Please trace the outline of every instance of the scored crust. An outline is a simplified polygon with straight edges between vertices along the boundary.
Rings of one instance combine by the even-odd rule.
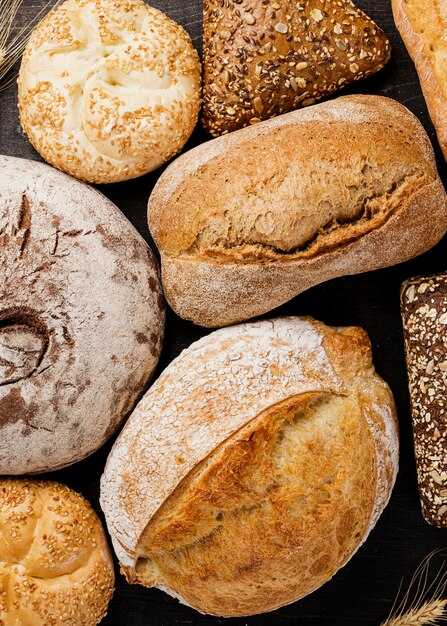
[[[149,247],[116,206],[96,190],[44,164],[0,155],[0,292],[2,296],[0,306],[0,474],[22,474],[54,470],[80,460],[100,447],[112,434],[135,405],[158,362],[164,331],[164,304],[156,261]]]
[[[143,175],[162,165],[181,149],[194,129],[199,114],[201,65],[198,56],[186,31],[160,11],[139,0],[68,0],[43,19],[33,32],[24,53],[19,76],[19,106],[21,123],[33,146],[51,164],[82,180],[98,183],[118,182]]]
[[[401,311],[403,324],[406,359],[412,414],[414,444],[420,496],[423,515],[427,522],[439,527],[447,528],[447,450],[445,421],[445,392],[447,384],[447,356],[445,342],[445,332],[447,320],[447,274],[434,275],[409,279],[403,283],[401,290]]]
[[[105,615],[114,589],[114,570],[113,563],[101,523],[90,505],[84,498],[63,485],[54,482],[2,478],[0,482],[0,625],[20,624],[38,626],[96,626]]]
[[[421,254],[439,241],[447,230],[447,205],[445,192],[438,175],[430,141],[417,118],[395,101],[377,96],[346,96],[333,101],[291,113],[211,141],[192,150],[172,163],[157,182],[148,204],[149,227],[161,254],[164,291],[170,305],[182,317],[200,325],[214,327],[238,322],[267,312],[314,285],[338,276],[358,273],[389,266]]]
[[[363,542],[389,499],[397,468],[397,422],[390,388],[374,374],[367,335],[359,329],[331,329],[310,319],[285,318],[222,329],[190,346],[169,366],[139,404],[111,451],[101,483],[101,502],[117,555],[129,581],[163,588],[201,611],[225,616],[242,615],[269,610],[303,596],[330,578]],[[250,534],[262,521],[262,515],[250,518],[250,504],[238,502],[245,472],[254,467],[255,475],[246,477],[261,501],[269,496],[263,492],[264,477],[272,473],[262,465],[264,456],[247,452],[247,442],[258,441],[266,454],[274,438],[269,429],[282,428],[281,420],[290,424],[301,410],[308,427],[296,419],[302,432],[288,470],[284,465],[278,474],[287,481],[302,470],[291,468],[301,457],[320,476],[304,472],[297,479],[296,491],[304,486],[318,500],[318,490],[331,473],[331,461],[325,453],[325,428],[314,424],[307,409],[317,400],[334,413],[341,397],[341,410],[334,422],[338,444],[337,466],[351,478],[341,487],[353,501],[353,526],[346,520],[343,502],[333,495],[341,484],[334,480],[332,509],[333,527],[308,525],[300,549],[286,545],[248,567],[244,523]],[[209,543],[220,512],[236,509],[236,521],[224,515],[216,524],[232,524],[234,546],[240,542],[241,562],[235,562],[233,548],[217,547],[217,554]],[[340,542],[326,565],[318,569],[316,562],[324,557],[324,531],[333,532],[338,524]],[[281,584],[280,562],[283,556],[293,566],[288,583]],[[194,567],[194,548],[207,563],[206,573]],[[278,524],[286,510],[275,504],[272,524]],[[268,578],[268,560],[277,571],[277,583]],[[308,564],[310,575],[306,578],[295,559]],[[361,462],[352,462],[353,452],[358,446]],[[265,551],[272,550],[266,525]],[[179,556],[183,548],[191,558],[185,563]],[[320,425],[335,419],[322,416]],[[352,434],[342,445],[341,440],[348,431]]]
[[[439,0],[392,0],[392,5],[395,22],[410,55],[415,63],[424,96],[434,125],[437,131],[440,145],[447,159],[447,82],[445,78],[447,67],[446,62],[447,46],[445,36],[447,29],[447,16]]]

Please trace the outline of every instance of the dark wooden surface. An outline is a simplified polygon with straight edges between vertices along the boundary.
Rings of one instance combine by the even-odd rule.
[[[162,626],[190,624],[198,626],[232,623],[236,626],[255,625],[321,626],[378,625],[387,616],[402,577],[408,581],[418,564],[428,552],[446,546],[447,532],[430,527],[423,521],[419,509],[399,308],[399,288],[402,281],[412,275],[445,270],[447,264],[445,241],[422,257],[393,268],[353,277],[337,279],[306,292],[275,311],[274,315],[310,315],[329,324],[362,326],[368,331],[372,342],[377,370],[392,387],[398,407],[401,432],[401,464],[397,483],[390,503],[366,543],[344,569],[322,588],[301,601],[270,614],[248,618],[227,620],[203,616],[177,602],[161,592],[127,585],[117,570],[116,591],[103,624],[109,626]],[[395,98],[412,110],[421,120],[433,141],[442,178],[447,184],[447,167],[440,153],[414,68],[394,26],[389,0],[359,0],[358,5],[370,14],[389,34],[393,47],[392,61],[380,74],[356,84],[351,91],[380,94]],[[111,198],[149,241],[145,211],[147,199],[160,171],[134,181],[101,187],[102,191]],[[16,86],[0,94],[0,153],[39,160],[20,128],[16,104]],[[112,442],[87,460],[50,476],[85,494],[101,515],[98,504],[99,479]],[[168,310],[165,342],[158,372],[191,343],[208,332],[183,321]],[[154,0],[153,4],[183,25],[190,33],[196,46],[200,49],[201,29],[201,0]],[[44,0],[24,0],[23,14],[33,15]],[[201,130],[197,129],[187,148],[207,139]]]

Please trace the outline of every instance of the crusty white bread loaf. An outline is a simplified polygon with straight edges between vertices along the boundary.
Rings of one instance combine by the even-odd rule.
[[[447,197],[438,175],[431,144],[420,122],[405,108],[393,100],[376,96],[348,96],[288,114],[214,140],[191,150],[172,163],[160,178],[149,200],[148,218],[151,232],[161,254],[164,291],[170,305],[182,317],[204,326],[220,326],[244,320],[271,310],[312,286],[338,276],[354,274],[393,265],[421,254],[439,241],[447,230]]]
[[[437,131],[439,141],[445,157],[447,158],[447,80],[446,76],[447,68],[447,20],[444,0],[392,0],[392,5],[395,22],[410,55],[415,63],[424,96],[434,125]]]
[[[139,0],[68,0],[42,20],[33,32],[23,56],[19,79],[19,107],[22,126],[35,148],[48,162],[76,177],[90,182],[107,183],[125,180],[146,174],[171,158],[183,147],[195,126],[200,109],[201,67],[198,55],[186,31],[160,11]]]
[[[106,613],[114,588],[114,568],[102,525],[94,511],[85,499],[65,486],[54,482],[2,478],[0,482],[0,625],[5,626],[93,626],[99,623]]]
[[[398,430],[392,393],[374,371],[367,334],[359,328],[330,328],[309,318],[286,318],[241,325],[217,331],[190,346],[167,368],[138,405],[111,451],[101,483],[101,504],[123,572],[129,581],[163,589],[202,612],[225,616],[247,615],[267,611],[291,602],[313,591],[334,575],[363,543],[390,497],[398,465]]]
[[[44,164],[0,155],[0,474],[16,475],[54,470],[78,461],[99,448],[130,412],[141,395],[158,361],[164,332],[164,302],[156,262],[150,248],[115,205],[96,190]]]

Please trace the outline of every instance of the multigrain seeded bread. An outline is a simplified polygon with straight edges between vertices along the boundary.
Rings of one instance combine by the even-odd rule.
[[[149,201],[149,227],[161,254],[164,291],[173,309],[182,317],[204,326],[220,326],[245,320],[271,310],[312,286],[338,276],[354,274],[392,265],[421,254],[440,240],[447,228],[446,195],[438,175],[430,141],[417,118],[395,101],[377,96],[348,96],[281,116],[201,145],[174,161],[159,179]]]
[[[156,262],[148,246],[115,205],[94,189],[46,165],[0,155],[0,474],[22,474],[54,470],[80,460],[97,449],[112,435],[140,397],[158,361],[164,331],[164,303]]]
[[[349,0],[301,0],[297,2],[285,0],[204,0],[204,62],[203,125],[212,135],[217,136],[314,102],[347,85],[382,69],[390,57],[389,41],[381,29]]]
[[[424,96],[434,125],[437,131],[439,141],[445,157],[447,158],[447,17],[445,9],[445,2],[440,0],[392,0],[393,11],[396,24],[410,55],[415,63]]]
[[[284,318],[221,329],[190,346],[167,368],[138,405],[111,451],[101,483],[101,504],[123,572],[129,581],[162,589],[202,612],[230,617],[268,611],[294,601],[316,589],[334,575],[366,539],[390,497],[398,465],[397,423],[392,393],[373,369],[369,340],[365,332],[357,328],[330,328],[309,318]]]
[[[414,439],[419,485],[423,515],[429,523],[439,527],[447,527],[447,346],[447,274],[410,279],[402,285],[401,303],[412,414]]]
[[[187,33],[163,13],[139,0],[68,0],[46,17],[34,30],[23,56],[19,80],[19,107],[22,126],[37,151],[50,163],[76,177],[90,182],[107,183],[125,180],[146,174],[169,160],[183,147],[194,128],[199,114],[201,69],[198,56]]]
[[[114,589],[114,568],[104,531],[98,517],[85,499],[65,486],[54,482],[2,478],[0,482],[0,626],[96,626],[105,615]]]

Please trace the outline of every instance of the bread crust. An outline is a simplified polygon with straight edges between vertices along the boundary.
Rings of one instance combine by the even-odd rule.
[[[84,498],[64,485],[49,481],[1,478],[0,483],[0,625],[5,626],[15,625],[50,626],[96,626],[105,615],[114,590],[114,566],[103,528],[100,521],[90,505]]]
[[[397,419],[390,389],[373,371],[369,340],[362,329],[332,329],[309,318],[284,318],[221,329],[187,348],[164,372],[138,406],[112,449],[101,482],[101,501],[116,553],[128,580],[163,589],[203,612],[227,616],[246,615],[270,610],[300,598],[325,582],[345,563],[366,538],[389,499],[397,471],[398,451]],[[271,469],[264,468],[262,459],[274,458],[268,449],[275,441],[276,420],[289,420],[300,410],[310,422],[309,405],[324,398],[342,403],[344,416],[332,431],[336,439],[349,431],[353,438],[338,447],[337,466],[352,478],[350,498],[356,511],[348,524],[343,504],[333,502],[321,519],[297,515],[304,533],[299,551],[286,541],[282,550],[271,548],[268,529],[260,546],[244,535],[244,528],[254,530],[263,518],[263,510],[232,519],[230,511],[248,505],[244,498],[266,500],[263,484],[271,479]],[[316,487],[332,474],[330,455],[323,454],[316,464],[311,451],[325,448],[324,435],[308,441],[304,433],[293,454],[305,466],[307,457],[310,473],[302,469],[298,489],[311,490],[310,503],[322,493]],[[240,561],[231,548],[226,557],[212,539],[219,510],[236,546],[240,540]],[[325,529],[330,536],[338,524],[341,535],[325,567],[315,565],[325,552]],[[194,545],[201,545],[197,535],[210,537],[198,551],[208,566],[206,575],[194,568]],[[258,495],[241,496],[248,467],[258,472],[247,479]],[[289,512],[277,503],[269,529]],[[160,554],[179,554],[173,571]],[[248,567],[250,547],[260,558]],[[353,461],[352,452],[357,446],[363,459]],[[183,546],[189,565],[180,560]],[[290,475],[282,468],[279,480]],[[281,574],[285,562],[290,572]],[[250,452],[250,442],[258,442]]]
[[[395,22],[410,55],[415,64],[421,86],[432,120],[437,132],[440,145],[445,157],[447,158],[447,86],[444,80],[445,69],[442,68],[443,60],[447,49],[445,43],[445,34],[447,29],[440,5],[439,0],[424,0],[420,2],[413,0],[411,4],[402,0],[392,0],[392,6]]]
[[[180,316],[202,326],[213,327],[236,323],[272,310],[310,287],[339,276],[350,275],[394,265],[419,255],[436,244],[447,230],[447,205],[445,191],[437,173],[433,151],[427,135],[417,119],[395,101],[376,96],[349,96],[286,115],[204,144],[177,159],[160,178],[149,200],[148,211],[149,227],[161,254],[163,285],[168,302]],[[280,150],[285,137],[290,137],[290,145]],[[354,139],[347,145],[346,133],[351,133]],[[358,212],[348,213],[357,201]],[[372,216],[365,220],[365,205]],[[313,140],[312,131],[319,137],[320,141]],[[334,215],[340,220],[333,227]]]
[[[35,28],[24,52],[19,77],[19,109],[22,126],[36,150],[52,165],[82,180],[98,183],[109,183],[128,180],[145,174],[159,167],[181,150],[195,127],[200,109],[201,79],[201,64],[187,32],[163,13],[140,0],[67,0],[46,16]]]
[[[0,474],[22,474],[54,470],[80,460],[100,447],[112,434],[133,408],[157,364],[164,333],[164,304],[156,261],[148,245],[112,202],[95,190],[44,164],[2,156],[0,160],[0,377]]]

